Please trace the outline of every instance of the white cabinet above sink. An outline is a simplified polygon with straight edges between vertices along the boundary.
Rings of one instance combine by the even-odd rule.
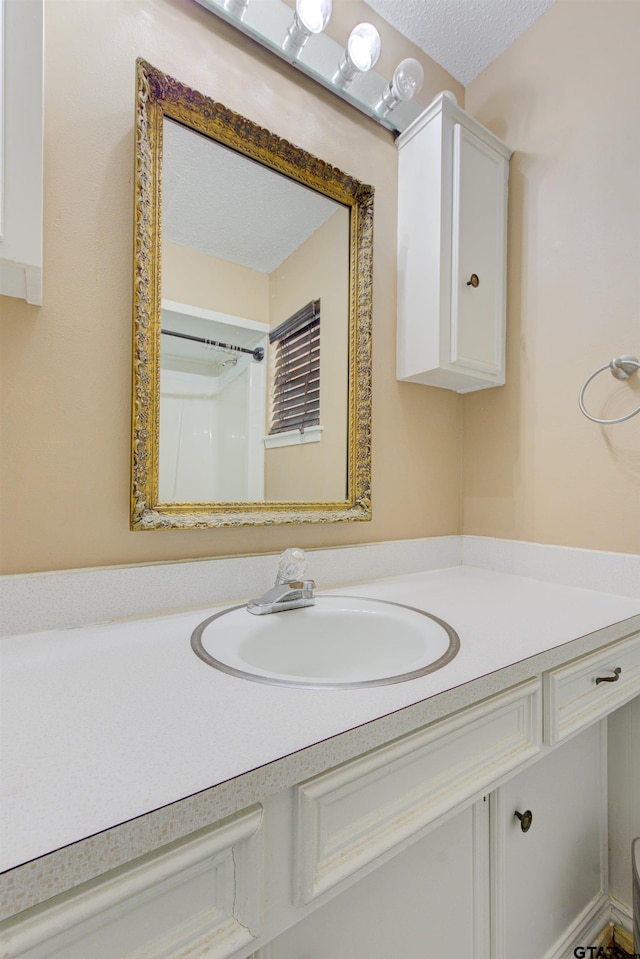
[[[505,384],[506,232],[508,165],[512,150],[456,105],[450,94],[442,93],[397,140],[399,152],[398,189],[398,326],[397,379],[465,392]]]

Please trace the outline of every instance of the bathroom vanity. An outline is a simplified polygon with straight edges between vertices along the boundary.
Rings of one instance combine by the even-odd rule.
[[[4,717],[23,716],[13,744],[4,743],[3,893],[17,889],[14,912],[2,925],[4,956],[31,959],[206,956],[269,959],[348,954],[370,957],[419,954],[425,942],[436,952],[451,944],[476,959],[562,957],[570,945],[590,943],[609,920],[606,839],[606,715],[640,690],[640,601],[476,569],[461,567],[399,577],[338,591],[426,608],[452,625],[461,637],[460,653],[440,671],[405,683],[368,689],[311,690],[270,687],[222,674],[196,659],[188,638],[204,610],[6,639]]]

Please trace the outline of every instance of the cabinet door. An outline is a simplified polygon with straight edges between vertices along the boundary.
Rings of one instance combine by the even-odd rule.
[[[549,959],[566,956],[575,945],[588,945],[589,925],[606,899],[606,814],[605,731],[602,723],[594,725],[556,749],[512,779],[491,796],[494,959]],[[525,832],[515,812],[532,812],[531,827]]]
[[[503,383],[505,259],[507,161],[460,124],[454,125],[452,301],[451,364],[494,376],[497,383]]]
[[[482,801],[453,817],[304,919],[254,954],[253,959],[389,959],[396,957],[418,957],[458,955],[474,959],[488,959],[488,803]]]

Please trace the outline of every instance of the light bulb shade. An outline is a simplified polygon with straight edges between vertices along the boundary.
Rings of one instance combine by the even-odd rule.
[[[372,24],[364,22],[356,26],[352,31],[347,42],[347,58],[356,71],[366,72],[374,66],[380,56],[381,43],[379,33]]]
[[[311,35],[321,33],[328,24],[332,10],[332,0],[296,0],[296,8],[293,19],[290,25],[282,48],[297,57]]]
[[[415,58],[408,58],[401,61],[394,72],[391,84],[391,88],[394,96],[397,100],[406,102],[412,99],[421,90],[424,80],[424,71],[421,64]]]
[[[421,89],[424,78],[424,72],[420,63],[412,58],[407,58],[397,66],[392,79],[384,92],[382,99],[376,108],[379,113],[385,113],[391,111],[401,102],[406,102],[412,99]]]
[[[381,45],[380,37],[375,27],[371,24],[363,22],[353,29],[348,39],[346,47],[340,62],[338,70],[333,79],[337,86],[345,86],[352,81],[358,72],[367,72],[374,66],[379,57]]]
[[[332,0],[296,0],[296,13],[301,26],[310,34],[317,34],[324,31],[330,19],[332,11]]]

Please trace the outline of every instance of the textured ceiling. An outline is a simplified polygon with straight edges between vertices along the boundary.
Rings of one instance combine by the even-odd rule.
[[[164,239],[266,273],[272,272],[340,207],[334,201],[170,120],[165,120],[163,139],[163,179],[162,222]]]
[[[465,86],[469,83],[490,63],[495,59],[543,13],[555,0],[366,0],[369,6],[449,72],[456,79]]]

